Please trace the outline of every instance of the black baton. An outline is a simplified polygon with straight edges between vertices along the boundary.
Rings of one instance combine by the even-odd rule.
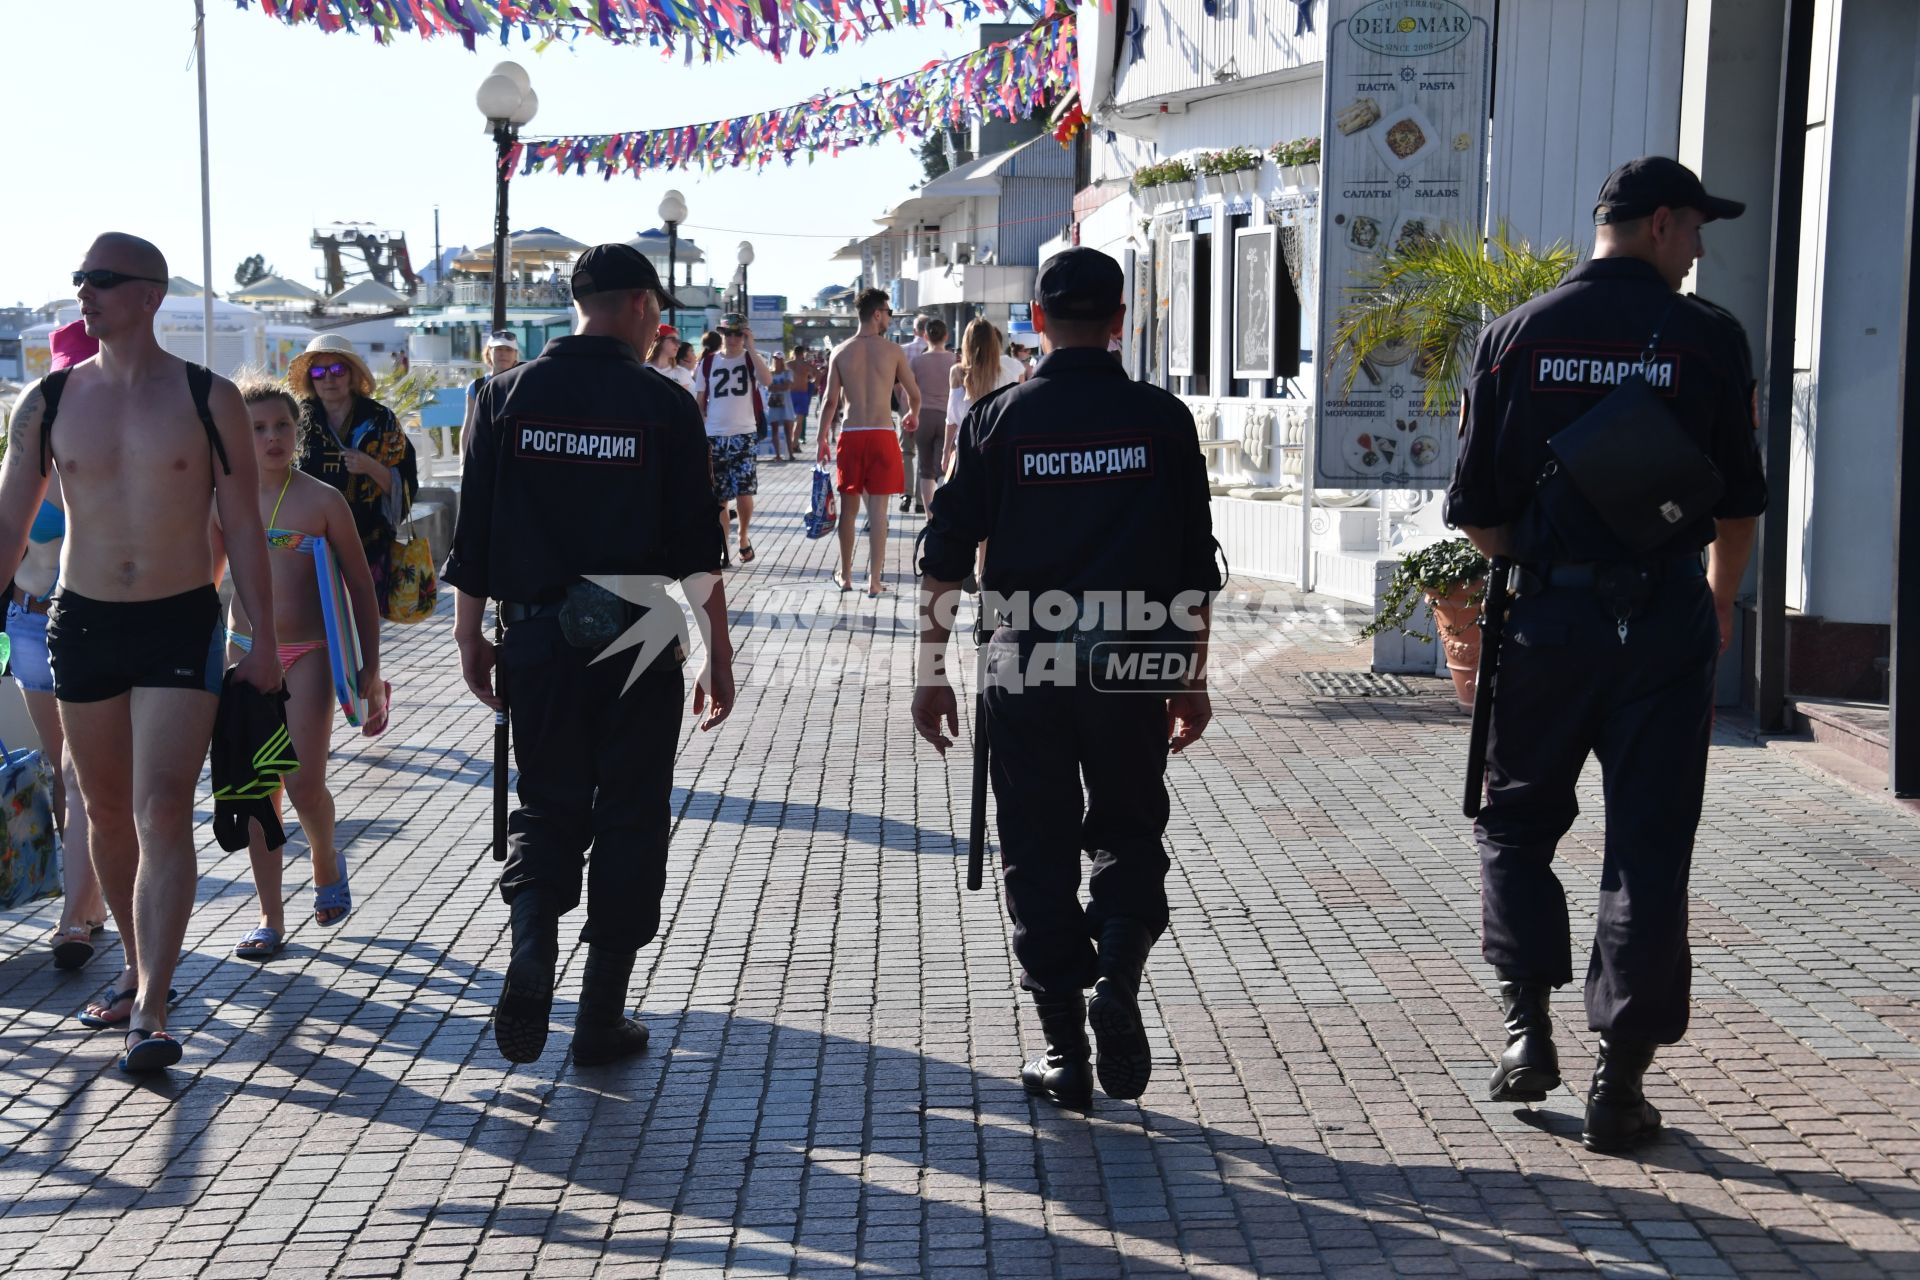
[[[986,842],[986,826],[990,752],[985,693],[988,659],[987,632],[983,618],[980,631],[976,667],[976,694],[974,710],[975,738],[971,793],[968,877],[967,886],[969,890],[981,889]]]
[[[1490,564],[1482,605],[1480,654],[1476,676],[1463,803],[1464,816],[1474,819],[1480,813],[1484,796],[1486,759],[1498,663],[1508,603],[1508,582],[1510,563],[1505,557],[1494,557]]]
[[[509,762],[510,756],[508,695],[503,666],[499,661],[499,649],[503,640],[504,632],[496,613],[494,681],[495,694],[501,705],[494,713],[493,798],[493,859],[503,862],[507,855],[507,835],[509,800]]]

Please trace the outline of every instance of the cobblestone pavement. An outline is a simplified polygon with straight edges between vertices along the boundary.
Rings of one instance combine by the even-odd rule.
[[[1025,1097],[1014,1075],[1038,1028],[1015,994],[999,901],[962,890],[966,751],[944,766],[910,738],[908,541],[893,544],[895,599],[843,596],[825,583],[830,544],[797,536],[804,466],[765,468],[756,565],[731,575],[743,701],[719,733],[688,733],[676,776],[677,823],[663,939],[642,953],[634,997],[655,1038],[649,1056],[614,1069],[576,1069],[563,1030],[536,1064],[508,1070],[486,1030],[507,954],[488,850],[489,720],[460,689],[446,616],[388,635],[399,715],[382,741],[338,735],[333,771],[359,910],[336,932],[300,923],[281,959],[261,966],[229,956],[255,911],[245,861],[203,840],[202,877],[179,982],[186,1062],[161,1083],[135,1084],[111,1066],[120,1037],[83,1031],[70,1015],[115,974],[117,947],[74,976],[55,973],[41,948],[51,904],[0,918],[0,1273],[246,1276],[796,1274],[1107,1277],[1126,1275],[1915,1275],[1920,1265],[1920,841],[1910,817],[1733,737],[1718,741],[1692,889],[1698,1014],[1687,1042],[1662,1054],[1650,1085],[1672,1131],[1639,1159],[1591,1157],[1576,1144],[1583,1078],[1530,1112],[1481,1100],[1499,1025],[1489,975],[1477,957],[1477,866],[1456,797],[1466,724],[1433,680],[1400,697],[1319,696],[1300,674],[1365,667],[1350,608],[1241,582],[1224,605],[1213,731],[1171,769],[1174,925],[1150,962],[1146,1002],[1158,1073],[1144,1100],[1065,1115]],[[1598,871],[1597,778],[1561,865],[1586,930]],[[1571,1076],[1593,1047],[1575,996],[1556,1006]],[[570,1023],[584,953],[568,939],[556,1024]],[[310,876],[296,840],[289,919],[307,910]]]

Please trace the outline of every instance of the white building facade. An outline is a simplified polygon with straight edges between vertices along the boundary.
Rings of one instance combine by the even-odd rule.
[[[1764,443],[1770,290],[1778,260],[1797,288],[1797,321],[1781,355],[1795,370],[1788,461],[1772,473],[1771,533],[1786,542],[1787,693],[1884,700],[1895,583],[1890,547],[1897,535],[1893,468],[1900,446],[1908,200],[1916,159],[1911,133],[1920,46],[1920,5],[1910,0],[1499,0],[1487,148],[1488,220],[1539,246],[1561,239],[1586,252],[1592,245],[1591,205],[1603,177],[1639,154],[1673,154],[1698,170],[1711,191],[1748,202],[1746,218],[1712,226],[1691,288],[1731,310],[1746,325],[1760,376]],[[1260,149],[1321,133],[1323,41],[1334,18],[1325,0],[1206,5],[1202,0],[1119,0],[1081,9],[1081,93],[1091,121],[1092,183],[1078,192],[1070,240],[1111,252],[1130,273],[1129,366],[1193,405],[1215,479],[1215,524],[1234,568],[1367,602],[1397,551],[1443,534],[1437,491],[1331,492],[1311,486],[1315,368],[1326,365],[1326,335],[1317,332],[1319,281],[1319,170],[1263,165],[1249,189],[1204,180],[1170,191],[1133,180],[1143,166],[1238,146]],[[1302,314],[1299,376],[1253,383],[1233,379],[1228,364],[1232,255],[1222,249],[1236,228],[1275,223]],[[1788,108],[1788,130],[1805,128],[1805,179],[1782,200],[1802,221],[1797,255],[1781,258],[1774,215],[1785,36],[1796,10],[1812,14],[1811,81]],[[1170,370],[1164,326],[1171,242],[1188,234],[1200,244],[1193,287],[1203,314],[1190,373]],[[1738,700],[1750,687],[1737,661],[1723,670],[1723,700]]]

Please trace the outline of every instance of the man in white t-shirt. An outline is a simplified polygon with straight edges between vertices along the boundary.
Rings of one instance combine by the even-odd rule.
[[[763,410],[762,390],[771,379],[770,371],[758,355],[743,315],[728,313],[718,330],[724,340],[721,350],[703,357],[695,372],[695,392],[705,421],[711,458],[715,497],[722,507],[719,516],[724,544],[728,537],[727,503],[736,503],[739,517],[739,550],[741,564],[755,559],[748,533],[757,485],[755,459],[757,427]],[[731,566],[731,548],[722,567]]]

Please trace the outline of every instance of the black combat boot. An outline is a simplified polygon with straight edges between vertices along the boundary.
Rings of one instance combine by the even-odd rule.
[[[1508,1042],[1490,1082],[1489,1096],[1495,1102],[1539,1102],[1562,1084],[1549,1011],[1550,988],[1546,985],[1502,980],[1500,985]]]
[[[1087,1005],[1082,992],[1076,991],[1063,995],[1033,994],[1047,1046],[1046,1052],[1024,1065],[1020,1077],[1028,1093],[1045,1097],[1058,1106],[1083,1110],[1091,1106],[1092,1092],[1091,1054],[1086,1032]]]
[[[1152,1058],[1138,1006],[1138,992],[1154,936],[1146,927],[1131,919],[1113,918],[1104,923],[1099,944],[1099,978],[1088,1006],[1088,1017],[1098,1048],[1097,1068],[1100,1085],[1107,1096],[1121,1100],[1134,1100],[1143,1094],[1151,1078]]]
[[[512,952],[501,996],[494,1012],[494,1034],[501,1053],[511,1062],[521,1063],[535,1061],[545,1049],[558,954],[558,918],[544,909],[536,892],[522,890],[510,905]]]
[[[601,1066],[645,1052],[650,1037],[647,1028],[626,1016],[628,988],[635,957],[632,953],[589,945],[584,972],[573,1050],[577,1066]]]
[[[1605,1153],[1624,1151],[1655,1138],[1661,1126],[1660,1112],[1644,1097],[1643,1077],[1654,1057],[1656,1046],[1650,1043],[1602,1036],[1586,1109],[1583,1142],[1588,1150]]]

